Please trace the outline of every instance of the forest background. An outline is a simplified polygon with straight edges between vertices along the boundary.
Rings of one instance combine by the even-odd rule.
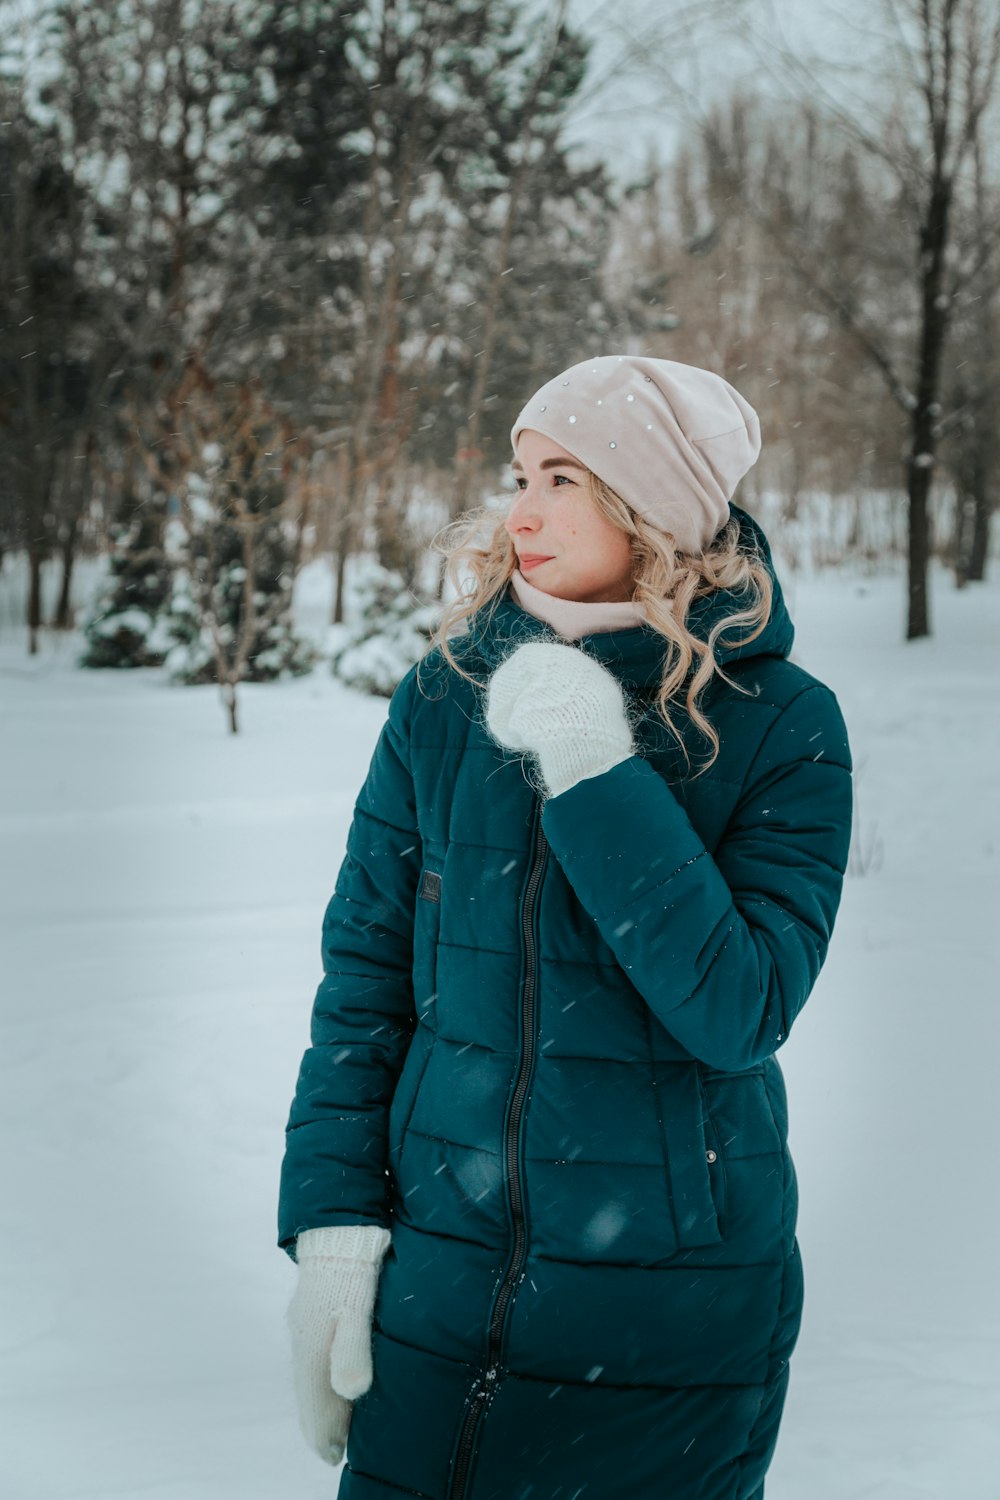
[[[44,631],[85,631],[85,666],[166,665],[175,682],[220,682],[236,729],[236,685],[311,671],[325,646],[296,637],[290,607],[301,570],[323,558],[331,570],[329,658],[348,682],[387,695],[420,648],[445,583],[429,545],[442,526],[485,498],[510,491],[508,425],[527,395],[554,371],[595,352],[642,352],[709,366],[736,383],[760,411],[766,447],[739,498],[778,533],[786,566],[903,563],[905,639],[933,631],[927,567],[938,557],[961,588],[985,577],[998,479],[1000,184],[997,75],[1000,15],[990,0],[883,0],[865,9],[721,0],[638,7],[494,0],[102,0],[83,6],[25,0],[3,6],[0,282],[0,552],[8,625],[22,613],[30,653]]]

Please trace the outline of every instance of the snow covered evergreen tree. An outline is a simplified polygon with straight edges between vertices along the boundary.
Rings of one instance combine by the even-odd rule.
[[[350,686],[367,693],[388,698],[408,670],[424,654],[432,626],[441,609],[436,603],[420,604],[407,589],[400,574],[384,567],[373,558],[359,557],[353,560],[349,593],[351,619],[346,625],[337,627],[340,639],[330,659],[334,675]]]
[[[263,683],[308,673],[319,655],[311,643],[295,634],[290,613],[293,578],[291,570],[292,541],[284,534],[278,516],[268,516],[254,533],[252,565],[248,568],[246,542],[240,528],[224,520],[207,520],[187,533],[166,616],[166,624],[172,644],[164,663],[172,681],[187,684],[220,682],[219,651],[231,669],[241,648],[249,607],[255,614],[253,633],[245,644],[245,661],[239,680]],[[198,486],[198,476],[189,476],[188,487]]]
[[[99,593],[83,629],[88,646],[77,664],[89,668],[113,667],[126,668],[162,665],[172,639],[165,624],[164,609],[171,592],[171,573],[163,545],[163,511],[153,502],[136,509],[130,520],[117,531],[108,580]]]

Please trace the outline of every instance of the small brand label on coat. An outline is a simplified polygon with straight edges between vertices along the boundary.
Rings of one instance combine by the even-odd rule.
[[[440,902],[440,897],[442,878],[440,874],[426,869],[423,873],[419,893],[420,897],[435,902]]]

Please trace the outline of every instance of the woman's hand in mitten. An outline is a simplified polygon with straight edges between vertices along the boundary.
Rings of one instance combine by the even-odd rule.
[[[599,774],[635,754],[623,691],[614,675],[580,649],[571,645],[534,641],[520,646],[493,672],[488,686],[486,720],[491,733],[504,747],[536,754],[543,779],[551,795],[557,795],[582,779]]]
[[[294,1381],[300,1424],[307,1440],[323,1460],[337,1465],[344,1455],[353,1400],[368,1390],[372,1380],[371,1321],[380,1266],[391,1241],[390,1231],[377,1225],[361,1224],[305,1230],[296,1239],[296,1257],[299,1268],[298,1282],[286,1316],[292,1337]]]

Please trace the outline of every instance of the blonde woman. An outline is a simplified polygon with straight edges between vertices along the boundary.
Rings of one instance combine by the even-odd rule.
[[[780,1420],[804,1296],[783,1080],[776,1056],[814,984],[830,943],[848,855],[852,794],[848,737],[834,692],[789,658],[794,633],[761,527],[729,497],[760,451],[758,418],[744,398],[717,374],[671,361],[626,355],[588,359],[555,376],[528,400],[511,432],[517,490],[507,512],[471,515],[452,531],[449,567],[457,589],[425,657],[399,684],[361,792],[323,930],[324,971],[288,1128],[280,1207],[280,1242],[300,1267],[289,1314],[300,1417],[309,1442],[342,1471],[341,1500],[761,1500]]]

